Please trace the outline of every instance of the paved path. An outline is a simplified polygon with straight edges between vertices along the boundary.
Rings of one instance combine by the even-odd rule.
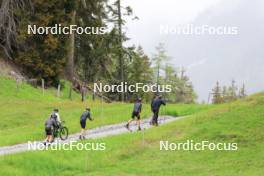
[[[130,131],[125,128],[126,121],[122,123],[116,124],[103,126],[92,129],[90,129],[86,131],[86,139],[92,139],[99,138],[116,135],[129,132]],[[4,155],[17,153],[22,152],[29,151],[28,147],[28,143],[22,143],[24,144],[20,144],[9,146],[0,147],[0,155]],[[160,125],[184,118],[182,117],[162,116],[160,116],[159,121]],[[63,141],[57,139],[56,143],[57,142],[62,143],[68,143],[71,141],[75,141],[79,140],[79,134],[80,133],[70,134],[67,140]],[[142,130],[145,130],[152,127],[149,123],[150,119],[150,118],[146,119],[142,119],[141,126]],[[130,126],[131,132],[133,132],[137,131],[137,127],[135,123],[133,122]],[[36,141],[36,143],[41,143],[44,141]]]

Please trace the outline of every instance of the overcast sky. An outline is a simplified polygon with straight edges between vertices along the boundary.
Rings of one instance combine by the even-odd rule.
[[[263,51],[264,37],[263,33],[264,29],[264,13],[263,9],[264,5],[264,0],[154,0],[122,0],[123,5],[128,5],[133,8],[135,15],[139,17],[139,20],[128,20],[125,29],[127,34],[131,39],[128,44],[142,45],[146,53],[151,57],[155,52],[155,47],[160,42],[164,42],[169,55],[172,59],[172,64],[176,67],[183,67],[187,68],[187,74],[189,75],[200,100],[207,100],[208,94],[214,85],[216,81],[226,85],[230,84],[231,80],[235,79],[239,87],[245,82],[248,94],[264,90],[264,49]],[[192,24],[196,26],[206,25],[219,27],[220,26],[238,27],[238,35],[201,35],[160,34],[160,25],[174,27],[186,24]]]

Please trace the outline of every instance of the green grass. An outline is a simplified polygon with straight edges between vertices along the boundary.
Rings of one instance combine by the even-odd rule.
[[[104,175],[141,176],[149,175],[158,176],[162,175],[201,176],[225,175],[254,176],[259,176],[264,174],[264,162],[263,158],[264,154],[264,132],[263,128],[264,124],[264,93],[255,95],[240,101],[215,107],[169,124],[148,130],[144,132],[131,133],[95,140],[89,140],[83,142],[106,142],[107,151],[45,151],[29,152],[1,157],[0,162],[1,169],[0,174],[5,176],[14,175],[49,175],[106,176]],[[238,151],[212,151],[208,150],[202,151],[159,151],[159,143],[162,139],[172,142],[184,142],[187,140],[192,140],[196,142],[207,141],[213,142],[238,143]],[[173,111],[171,106],[169,111]]]
[[[88,122],[88,128],[93,128],[98,126],[126,121],[130,118],[133,106],[132,104],[118,103],[113,103],[109,104],[101,102],[100,100],[92,101],[90,97],[84,102],[80,101],[80,95],[75,92],[72,93],[73,99],[72,101],[68,99],[69,91],[69,83],[66,82],[65,89],[62,90],[62,97],[56,97],[56,89],[51,89],[45,90],[44,95],[40,88],[35,88],[25,83],[24,83],[17,89],[15,81],[4,77],[0,77],[0,146],[15,144],[35,140],[42,140],[44,137],[44,122],[48,117],[53,109],[59,107],[62,120],[64,120],[71,133],[79,132],[80,128],[79,122],[79,118],[82,112],[87,106],[91,107],[92,116],[95,120],[91,123]],[[178,110],[176,115],[184,115],[194,113],[206,108],[202,106],[198,108],[194,105],[169,105],[168,108],[162,108],[160,113],[165,113],[174,107]],[[143,108],[142,117],[145,118],[151,116],[150,107],[147,103]]]
[[[215,107],[215,105],[196,104],[176,104],[178,105],[172,104],[167,104],[167,106],[163,107],[162,111],[161,109],[161,114],[164,114],[173,116],[177,117],[178,116],[185,116],[197,113],[198,112],[207,111]]]

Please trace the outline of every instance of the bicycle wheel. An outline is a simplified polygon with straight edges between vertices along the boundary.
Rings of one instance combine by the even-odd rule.
[[[60,130],[59,135],[61,140],[66,140],[68,137],[68,128],[66,127],[62,127]]]

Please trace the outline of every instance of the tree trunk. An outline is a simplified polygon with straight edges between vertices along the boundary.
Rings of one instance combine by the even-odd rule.
[[[121,4],[120,0],[117,1],[118,15],[118,23],[119,39],[119,50],[120,48],[119,53],[119,70],[120,82],[124,82],[124,65],[122,46],[122,19],[121,8]],[[120,100],[123,101],[124,101],[125,97],[124,92],[121,92]]]
[[[69,44],[67,58],[67,64],[66,66],[65,75],[68,80],[73,81],[74,75],[74,57],[75,41],[75,36],[73,32],[71,35],[70,33],[69,40]],[[73,11],[72,14],[71,24],[74,25],[75,23],[76,11]]]

